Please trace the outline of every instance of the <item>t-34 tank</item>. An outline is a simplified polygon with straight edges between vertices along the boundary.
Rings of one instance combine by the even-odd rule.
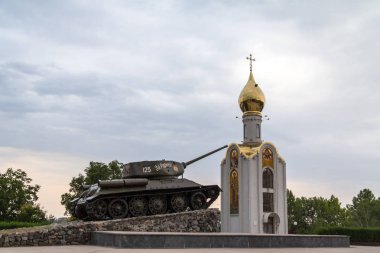
[[[112,180],[101,180],[96,184],[83,186],[84,190],[80,197],[72,201],[70,211],[72,215],[80,219],[91,220],[114,219],[123,218],[129,216],[140,216],[182,212],[188,209],[195,210],[208,208],[217,198],[221,190],[218,185],[202,185],[187,179],[183,178],[184,171],[187,166],[221,150],[227,147],[226,145],[185,163],[165,160],[136,162],[128,163],[123,166],[123,178]]]

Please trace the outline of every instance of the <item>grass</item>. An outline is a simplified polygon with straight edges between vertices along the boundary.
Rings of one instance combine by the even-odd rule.
[[[51,223],[49,221],[43,222],[29,222],[11,221],[0,221],[0,230],[10,229],[21,228],[31,227],[47,225]]]

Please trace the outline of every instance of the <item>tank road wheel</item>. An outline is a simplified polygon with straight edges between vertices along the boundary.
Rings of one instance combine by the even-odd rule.
[[[215,188],[217,189],[213,188],[211,188],[207,190],[207,196],[212,199],[216,199],[219,195],[219,189]]]
[[[172,196],[170,200],[171,207],[174,212],[182,212],[186,210],[188,206],[188,202],[186,196],[183,194],[176,194]]]
[[[147,214],[148,208],[148,201],[143,197],[132,197],[129,203],[129,207],[130,211],[131,214],[136,217],[140,216],[144,216]]]
[[[128,212],[128,205],[126,201],[122,199],[114,199],[109,203],[108,208],[108,212],[112,219],[120,219],[126,217]]]
[[[201,192],[197,192],[193,194],[192,195],[190,199],[190,205],[193,210],[205,209],[206,207],[207,197]]]
[[[167,213],[166,212],[167,210],[167,201],[165,196],[154,196],[149,198],[149,209],[150,213],[154,215]]]
[[[87,216],[86,212],[82,206],[80,206],[76,205],[74,208],[74,213],[72,213],[72,215],[79,219],[83,219]]]
[[[99,199],[100,200],[96,200],[93,205],[92,216],[96,219],[104,219],[106,215],[107,211],[107,204],[105,200]]]

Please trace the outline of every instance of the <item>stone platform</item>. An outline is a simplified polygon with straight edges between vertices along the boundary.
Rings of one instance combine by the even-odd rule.
[[[90,221],[84,222],[82,221],[70,222],[66,224],[52,224],[47,226],[39,227],[4,230],[0,230],[0,247],[41,246],[66,245],[84,245],[89,244],[92,231],[124,231],[147,232],[215,232],[219,231],[220,212],[216,209],[201,210],[178,213],[120,219],[100,221]]]
[[[171,233],[165,232],[161,233],[151,232],[132,232],[110,231],[97,231],[91,233],[90,245],[94,245],[121,248],[209,248],[280,248],[305,247],[309,248],[322,247],[350,247],[350,241],[348,236],[333,236],[311,235],[258,235],[248,234],[226,233]]]

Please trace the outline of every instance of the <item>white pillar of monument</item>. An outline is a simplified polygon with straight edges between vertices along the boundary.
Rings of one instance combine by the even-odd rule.
[[[243,143],[231,143],[226,151],[226,155],[221,164],[221,183],[223,191],[221,195],[221,204],[222,222],[221,226],[222,232],[249,233],[262,233],[287,234],[288,229],[287,218],[286,170],[286,164],[284,159],[280,155],[276,147],[271,143],[262,141],[261,125],[262,121],[262,112],[265,102],[265,96],[253,77],[252,70],[252,56],[250,55],[250,72],[248,81],[241,93],[239,99],[239,105],[243,113],[242,119],[243,125]]]

